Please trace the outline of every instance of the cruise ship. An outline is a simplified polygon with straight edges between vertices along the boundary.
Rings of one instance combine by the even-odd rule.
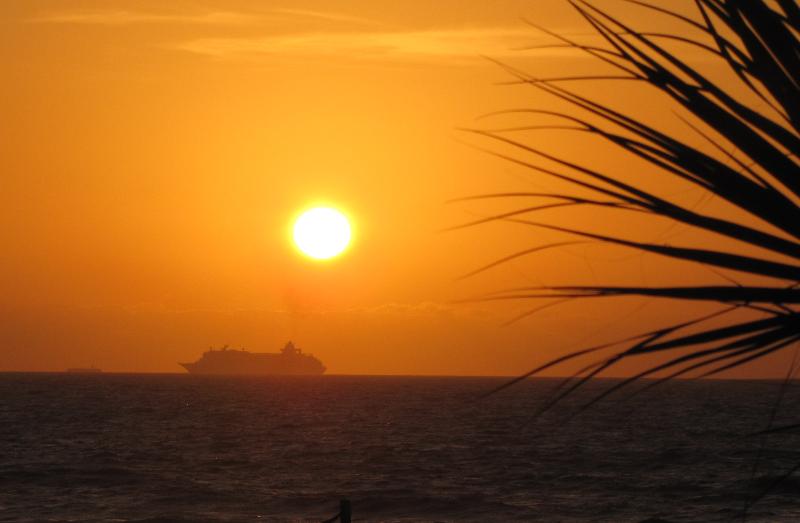
[[[238,375],[318,375],[324,373],[327,368],[313,355],[304,353],[290,341],[283,347],[279,353],[258,353],[241,350],[229,349],[227,345],[217,350],[212,348],[205,352],[198,361],[191,363],[179,363],[191,374]]]

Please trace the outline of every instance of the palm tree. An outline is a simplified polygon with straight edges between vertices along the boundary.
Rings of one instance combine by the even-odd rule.
[[[742,283],[725,275],[727,283],[684,286],[526,286],[483,296],[487,300],[562,300],[635,296],[720,303],[719,311],[613,343],[583,349],[554,359],[500,388],[565,362],[584,359],[585,367],[554,394],[546,409],[588,381],[630,357],[662,357],[645,370],[606,389],[594,402],[644,377],[659,377],[652,383],[683,376],[706,377],[737,367],[787,348],[800,339],[800,159],[800,8],[795,0],[693,0],[694,15],[639,0],[627,1],[686,30],[668,34],[642,31],[586,0],[567,0],[594,32],[599,45],[586,43],[531,24],[554,40],[537,48],[563,48],[586,54],[614,72],[602,75],[541,78],[505,64],[499,64],[516,79],[569,105],[569,110],[524,109],[511,111],[540,121],[510,129],[467,129],[514,151],[506,155],[491,147],[489,152],[571,187],[575,192],[520,192],[483,195],[466,199],[501,198],[530,198],[533,203],[459,226],[464,227],[502,220],[666,257],[677,263],[700,263],[716,272],[729,271],[756,276],[755,283]],[[560,156],[540,143],[513,134],[520,130],[564,129],[601,139],[607,146],[647,163],[647,176],[684,182],[736,209],[735,216],[698,210],[641,183],[626,181],[583,162]],[[633,240],[620,234],[537,221],[531,217],[548,209],[577,207],[631,214],[634,219],[656,216],[709,235],[703,248]],[[577,81],[634,82],[667,98],[682,112],[685,125],[705,147],[625,113],[623,109],[593,99],[570,87]],[[717,62],[735,75],[736,84],[718,81],[674,50],[683,48]],[[564,242],[519,251],[475,272]],[[732,312],[745,310],[753,312],[745,321]]]

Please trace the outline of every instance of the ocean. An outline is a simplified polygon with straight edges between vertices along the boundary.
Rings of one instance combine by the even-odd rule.
[[[482,400],[480,395],[505,381],[499,378],[338,376],[298,377],[205,377],[185,375],[89,375],[0,373],[0,521],[229,522],[323,521],[337,513],[340,498],[351,500],[354,521],[446,521],[625,522],[800,521],[800,479],[793,477],[769,487],[800,461],[800,434],[778,434],[765,438],[751,434],[767,427],[780,387],[779,381],[674,381],[641,394],[622,393],[580,412],[579,407],[614,382],[598,379],[542,416],[533,416],[560,380],[529,380]],[[800,389],[789,386],[773,423],[800,423]],[[746,502],[763,491],[770,491],[744,514]]]

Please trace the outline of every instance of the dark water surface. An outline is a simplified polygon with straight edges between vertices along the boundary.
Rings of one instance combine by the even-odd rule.
[[[746,435],[765,427],[780,384],[773,382],[676,382],[624,401],[608,400],[571,419],[574,407],[610,383],[593,381],[587,391],[530,424],[531,415],[558,381],[533,380],[479,402],[475,397],[503,381],[489,378],[365,377],[328,376],[303,378],[218,378],[181,375],[112,375],[0,374],[0,521],[321,521],[336,513],[340,496],[352,499],[355,521],[641,521],[651,517],[672,521],[740,521],[744,501],[800,461],[800,437],[772,435],[760,454],[759,438]],[[789,479],[751,509],[746,521],[800,521],[800,479]],[[790,387],[776,422],[800,422],[800,391]],[[754,480],[749,479],[757,459],[760,465]]]

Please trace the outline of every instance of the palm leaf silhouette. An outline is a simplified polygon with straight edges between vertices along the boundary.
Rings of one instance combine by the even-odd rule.
[[[595,377],[630,357],[663,357],[649,368],[607,389],[590,404],[645,377],[659,377],[647,387],[678,376],[711,376],[767,356],[800,341],[800,165],[800,9],[795,0],[694,0],[694,16],[639,0],[627,0],[654,17],[664,17],[686,28],[681,34],[643,32],[587,0],[567,0],[603,43],[592,46],[531,24],[554,39],[540,48],[566,48],[588,55],[611,70],[610,74],[543,78],[498,62],[517,82],[528,85],[567,104],[570,110],[516,109],[486,115],[510,114],[535,120],[529,125],[498,129],[464,129],[513,152],[501,153],[489,146],[488,152],[574,188],[576,192],[519,192],[482,195],[463,199],[530,199],[533,203],[458,226],[469,227],[493,221],[506,221],[563,233],[566,241],[524,249],[471,272],[469,276],[513,259],[573,242],[594,241],[667,257],[678,263],[699,263],[713,270],[735,271],[758,277],[759,284],[728,283],[691,286],[552,286],[522,287],[485,295],[482,300],[562,300],[635,296],[720,303],[723,308],[718,312],[613,343],[583,349],[554,359],[499,388],[564,363],[585,360],[583,369],[562,385],[543,407],[544,411]],[[658,217],[709,235],[704,248],[637,241],[615,234],[542,222],[531,217],[549,209],[579,207]],[[568,87],[580,81],[631,81],[665,96],[687,116],[681,120],[712,152]],[[651,172],[642,173],[642,183],[627,182],[590,165],[555,154],[534,140],[518,138],[517,132],[556,130],[589,135],[649,166]],[[726,214],[700,211],[651,189],[644,182],[658,177],[688,183],[737,211],[735,219]],[[716,81],[670,49],[680,44],[731,70],[738,85]],[[744,322],[733,312],[749,310],[755,317]]]

